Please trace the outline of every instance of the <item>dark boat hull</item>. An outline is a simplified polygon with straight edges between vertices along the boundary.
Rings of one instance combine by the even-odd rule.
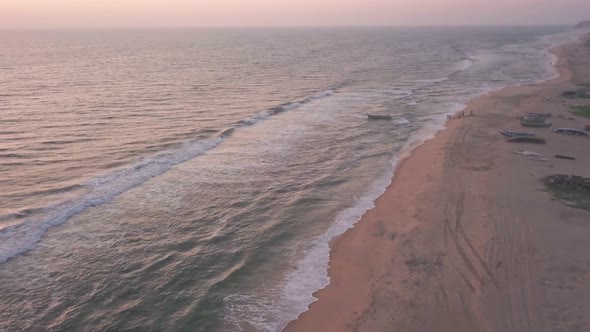
[[[536,122],[527,122],[521,121],[521,125],[525,127],[549,127],[553,124],[550,123]]]
[[[518,132],[514,132],[505,130],[501,130],[500,132],[503,136],[511,138],[514,137],[534,137],[537,135],[533,133]]]
[[[534,137],[514,137],[509,139],[508,138],[507,142],[516,143],[526,143],[541,144],[545,144],[546,142],[546,140],[542,138]]]
[[[390,120],[393,118],[389,115],[381,115],[367,114],[368,119],[373,120]]]

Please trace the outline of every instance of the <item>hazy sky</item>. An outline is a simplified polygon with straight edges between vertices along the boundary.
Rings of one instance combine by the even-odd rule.
[[[234,26],[310,26],[359,25],[437,25],[486,24],[571,24],[584,19],[590,19],[590,0],[0,0],[0,28],[125,27]]]

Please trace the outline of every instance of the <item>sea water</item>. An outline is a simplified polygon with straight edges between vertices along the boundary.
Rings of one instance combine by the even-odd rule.
[[[314,302],[312,293],[328,284],[329,241],[355,224],[389,183],[397,162],[404,154],[443,128],[447,115],[461,110],[472,97],[506,86],[533,83],[556,75],[547,48],[576,39],[580,31],[555,27],[247,29],[0,31],[0,264],[0,331],[125,331],[278,331]],[[393,120],[368,121],[365,113],[390,114]]]

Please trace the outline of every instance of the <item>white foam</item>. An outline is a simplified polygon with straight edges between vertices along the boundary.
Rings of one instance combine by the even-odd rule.
[[[443,113],[434,114],[432,118],[427,122],[409,138],[400,152],[400,159],[406,158],[414,149],[429,140],[435,137],[438,132],[444,129],[447,121],[446,118],[446,114],[454,114],[466,108],[466,105],[458,102],[445,105]]]
[[[559,60],[559,57],[553,53],[549,53],[549,49],[545,51],[547,53],[546,58],[547,58],[546,63],[546,69],[545,69],[547,73],[546,77],[544,77],[538,80],[531,82],[534,84],[539,83],[556,78],[560,76],[559,72],[556,66],[555,66]]]
[[[449,77],[443,77],[439,78],[429,79],[416,80],[417,83],[424,83],[428,84],[437,83],[441,83],[449,80]]]
[[[249,126],[253,125],[274,115],[278,113],[294,110],[300,107],[305,104],[309,103],[316,100],[331,96],[335,93],[333,90],[327,90],[316,93],[311,96],[300,101],[291,102],[283,104],[261,112],[249,118],[240,121],[236,123],[236,126]]]
[[[310,97],[312,99],[319,99],[330,96],[334,94],[334,91],[332,90],[326,90],[315,94]]]
[[[387,92],[390,96],[389,98],[392,100],[406,99],[408,97],[413,99],[413,91],[411,90],[392,90]]]
[[[280,331],[291,321],[297,318],[299,314],[307,310],[308,306],[317,300],[312,296],[314,292],[327,286],[330,280],[327,273],[330,251],[329,242],[335,237],[343,233],[357,223],[365,212],[374,207],[374,201],[385,192],[386,187],[391,183],[393,171],[398,161],[397,157],[393,157],[389,167],[370,187],[365,194],[358,198],[353,206],[342,211],[337,215],[334,222],[326,232],[315,239],[305,253],[304,257],[298,261],[296,268],[287,275],[279,290],[279,296],[273,295],[236,294],[229,296],[224,299],[226,314],[226,321],[241,330],[240,323],[246,321],[260,331]]]
[[[150,179],[166,172],[175,165],[184,162],[204,153],[220,144],[223,140],[221,137],[209,140],[187,143],[177,150],[165,152],[144,160],[129,167],[100,176],[82,185],[87,189],[87,193],[77,198],[59,203],[45,208],[46,214],[42,217],[26,221],[22,223],[6,227],[0,231],[0,264],[13,257],[33,249],[47,230],[52,227],[63,223],[73,216],[80,213],[88,208],[106,203],[118,195],[146,182]]]
[[[402,117],[399,118],[393,119],[394,123],[402,125],[408,124],[412,123],[407,119]]]
[[[235,125],[240,126],[250,126],[255,124],[265,119],[266,119],[276,113],[278,113],[278,111],[274,110],[266,110],[268,111],[263,111],[255,115],[243,120],[240,121]]]
[[[545,65],[546,75],[539,79],[529,83],[536,84],[559,77],[559,72],[555,66],[559,60],[558,56],[550,52],[551,49],[565,44],[573,42],[580,38],[584,34],[580,34],[580,31],[575,30],[570,32],[559,34],[539,37],[538,41],[546,47],[541,51],[545,56]]]
[[[301,106],[303,104],[299,102],[292,102],[294,103],[289,103],[281,106],[284,111],[287,111],[295,109]],[[319,98],[314,98],[317,99]]]
[[[468,59],[465,59],[458,63],[457,68],[458,71],[464,71],[470,69],[473,65],[474,64],[472,60]]]

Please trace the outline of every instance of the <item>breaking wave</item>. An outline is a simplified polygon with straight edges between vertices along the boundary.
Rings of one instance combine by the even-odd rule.
[[[325,90],[297,102],[286,103],[259,113],[249,118],[242,120],[220,132],[217,137],[201,140],[185,142],[180,148],[164,151],[130,166],[99,176],[81,185],[87,192],[76,198],[60,202],[40,209],[42,216],[40,217],[27,219],[20,223],[7,226],[0,230],[0,264],[10,259],[33,249],[41,239],[48,229],[62,224],[74,216],[89,208],[109,202],[113,198],[166,172],[174,166],[199,156],[216,147],[233,134],[237,128],[253,125],[278,113],[296,109],[305,104],[334,94],[334,90]]]
[[[333,90],[327,90],[320,92],[301,100],[282,104],[278,106],[268,109],[246,119],[238,121],[235,125],[237,127],[246,126],[250,126],[255,124],[260,121],[268,118],[279,113],[294,110],[304,105],[316,100],[331,96],[335,93]]]

